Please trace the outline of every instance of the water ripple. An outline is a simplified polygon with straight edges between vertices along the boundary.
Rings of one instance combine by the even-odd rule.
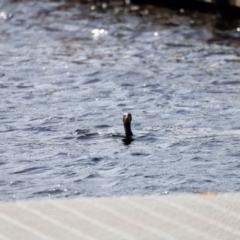
[[[18,174],[27,173],[27,175],[30,171],[32,173],[30,174],[35,173],[40,173],[45,172],[46,169],[47,171],[46,167],[30,167],[32,168],[28,168],[21,170],[13,172],[11,173],[14,174]]]

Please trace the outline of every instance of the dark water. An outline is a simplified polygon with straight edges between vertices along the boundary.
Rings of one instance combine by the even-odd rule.
[[[236,22],[224,29],[225,23],[218,20],[217,16],[195,13],[178,13],[172,10],[118,5],[106,9],[94,10],[95,6],[51,1],[1,1],[0,28],[0,199],[4,200],[52,197],[107,196],[154,194],[212,191],[240,191],[240,185],[240,42],[240,25]],[[124,145],[120,136],[113,136],[115,132],[123,132],[122,115],[126,111],[131,112],[133,116],[132,128],[136,139],[128,146]],[[80,134],[74,133],[77,128]]]

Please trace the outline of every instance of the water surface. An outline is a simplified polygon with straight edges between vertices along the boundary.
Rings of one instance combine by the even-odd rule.
[[[1,3],[0,24],[0,172],[0,200],[39,198],[51,198],[85,196],[102,196],[141,195],[192,192],[219,191],[240,191],[240,157],[240,91],[239,68],[240,56],[238,23],[226,29],[220,28],[221,24],[217,18],[208,14],[186,13],[151,7],[124,6],[118,5],[96,10],[96,6],[53,1],[22,1],[18,2],[5,0]],[[113,135],[117,132],[123,133],[122,112],[131,112],[133,119],[132,128],[136,139],[129,145],[124,145],[121,137]]]

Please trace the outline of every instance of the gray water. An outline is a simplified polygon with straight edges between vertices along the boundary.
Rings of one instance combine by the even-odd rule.
[[[220,30],[217,16],[194,12],[188,13],[150,7],[122,6],[118,4],[100,10],[91,5],[51,1],[1,1],[0,24],[0,192],[0,200],[71,197],[82,196],[105,196],[167,194],[214,191],[232,192],[240,190],[240,68],[240,28],[236,26]],[[133,117],[132,128],[135,140],[128,145],[124,145],[118,133],[123,133],[122,112],[130,112]]]

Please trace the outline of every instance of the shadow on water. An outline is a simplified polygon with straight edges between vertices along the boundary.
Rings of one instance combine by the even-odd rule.
[[[133,138],[123,138],[122,140],[123,144],[127,146],[131,144],[134,140]]]

